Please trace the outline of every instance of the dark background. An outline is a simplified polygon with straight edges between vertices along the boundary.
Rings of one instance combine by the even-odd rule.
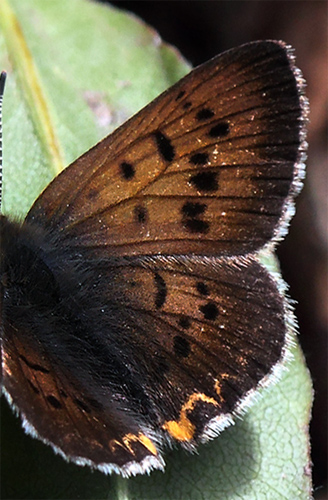
[[[327,250],[328,233],[327,228],[327,104],[328,98],[327,1],[256,1],[116,1],[110,3],[135,13],[158,31],[164,40],[176,46],[193,65],[197,65],[224,50],[252,40],[261,39],[282,39],[296,48],[297,65],[301,68],[307,82],[307,92],[311,109],[308,137],[309,146],[307,168],[307,177],[304,189],[297,201],[297,213],[292,222],[289,236],[279,247],[278,253],[281,263],[283,276],[290,286],[290,295],[297,300],[296,313],[299,321],[300,339],[313,380],[315,395],[311,428],[313,475],[316,499],[327,499],[327,329],[328,307]]]

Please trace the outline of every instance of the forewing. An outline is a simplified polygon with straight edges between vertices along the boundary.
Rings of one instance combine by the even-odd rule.
[[[40,225],[58,229],[65,234],[66,243],[75,248],[88,247],[98,253],[117,255],[188,253],[237,255],[256,250],[277,235],[281,219],[287,219],[287,209],[298,184],[301,171],[298,167],[304,117],[302,102],[302,82],[293,65],[293,59],[285,45],[280,42],[256,42],[227,52],[200,66],[146,107],[112,134],[81,157],[54,180],[32,207],[27,219]]]

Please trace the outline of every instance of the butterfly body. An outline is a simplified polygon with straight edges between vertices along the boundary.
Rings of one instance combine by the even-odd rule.
[[[301,79],[297,80],[290,53],[282,42],[257,42],[229,51],[196,69],[61,173],[37,199],[22,225],[0,217],[1,265],[3,388],[9,402],[21,412],[26,429],[52,445],[56,451],[77,463],[128,475],[163,467],[162,446],[177,442],[189,450],[219,433],[242,412],[258,389],[274,379],[288,351],[287,315],[289,311],[277,280],[261,263],[257,254],[265,246],[269,248],[283,235],[303,172],[303,132],[305,117]]]

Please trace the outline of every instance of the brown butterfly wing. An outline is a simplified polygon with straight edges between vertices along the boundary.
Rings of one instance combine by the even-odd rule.
[[[180,442],[188,448],[219,433],[249,402],[257,388],[266,384],[274,372],[274,366],[285,356],[286,344],[285,308],[283,299],[277,290],[277,284],[264,267],[252,258],[224,259],[194,257],[158,257],[132,258],[120,263],[115,269],[115,290],[119,317],[115,324],[120,332],[125,329],[119,325],[128,325],[121,341],[127,340],[133,347],[133,361],[152,406],[158,410],[157,421],[153,431],[166,430],[169,436]]]
[[[150,406],[141,388],[142,379],[136,377],[129,358],[133,361],[131,345],[124,355],[121,334],[127,325],[119,324],[118,302],[110,304],[108,294],[103,293],[113,275],[110,265],[106,265],[106,277],[98,279],[102,264],[89,265],[86,274],[77,263],[72,264],[65,250],[54,244],[51,233],[41,234],[36,228],[28,225],[21,227],[1,215],[0,220],[1,250],[1,333],[2,389],[12,407],[20,413],[26,431],[52,445],[56,452],[81,465],[90,465],[108,473],[114,470],[124,475],[142,473],[152,468],[163,468],[164,463],[157,445],[153,428],[143,416]],[[104,308],[110,306],[113,311],[102,320]],[[96,290],[97,283],[101,292]],[[115,286],[112,293],[115,298]]]
[[[5,338],[3,344],[4,387],[14,403],[18,402],[27,430],[54,445],[56,450],[81,464],[89,462],[107,472],[118,466],[124,474],[162,467],[161,444],[170,438],[189,448],[217,434],[239,414],[259,387],[265,385],[286,350],[285,306],[276,284],[262,265],[252,258],[216,259],[193,257],[144,257],[92,262],[84,278],[83,287],[61,292],[58,312],[56,312],[56,298],[51,298],[44,289],[37,305],[26,310],[23,319],[17,306],[11,309],[11,316],[4,321]],[[46,313],[45,318],[50,324],[41,323],[39,316]],[[76,311],[83,318],[78,321]]]
[[[125,475],[141,473],[150,468],[163,468],[164,462],[152,439],[152,432],[148,437],[141,428],[138,418],[131,418],[131,414],[118,408],[118,404],[103,405],[96,396],[64,366],[56,360],[36,338],[31,338],[31,332],[18,322],[19,334],[13,328],[18,325],[6,323],[6,337],[3,342],[3,377],[2,382],[10,402],[20,412],[25,430],[34,437],[39,437],[47,444],[51,444],[56,452],[81,465],[96,467],[106,473],[116,470]],[[112,403],[111,394],[108,394],[108,401]]]
[[[43,226],[49,226],[65,232],[65,238],[72,247],[89,247],[107,255],[194,253],[205,255],[222,254],[237,255],[258,249],[276,235],[281,218],[285,217],[290,197],[295,190],[300,172],[295,166],[300,160],[301,133],[303,121],[300,90],[292,60],[284,44],[272,42],[250,44],[227,52],[197,68],[74,163],[54,180],[33,206],[27,218]]]
[[[163,466],[160,450],[162,441],[174,439],[189,447],[218,433],[244,406],[257,388],[273,376],[277,363],[284,357],[287,341],[284,303],[273,278],[251,253],[278,236],[299,182],[303,120],[301,80],[297,83],[292,61],[283,43],[258,42],[228,52],[199,67],[74,163],[55,179],[34,204],[27,217],[22,231],[32,232],[36,252],[42,263],[39,282],[28,290],[29,317],[20,321],[14,308],[4,322],[5,352],[9,360],[4,383],[6,391],[41,437],[51,442],[67,456],[81,463],[107,464],[107,472],[113,469],[127,475]],[[40,422],[39,411],[46,411],[46,425]],[[24,359],[18,354],[26,341],[27,351]],[[30,279],[34,284],[35,274],[31,265]],[[12,374],[20,373],[17,384]]]

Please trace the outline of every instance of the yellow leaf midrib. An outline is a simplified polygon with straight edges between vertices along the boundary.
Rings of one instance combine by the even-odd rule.
[[[2,29],[10,60],[14,69],[35,130],[51,170],[56,175],[63,169],[66,163],[56,134],[53,120],[47,103],[47,99],[43,87],[41,77],[34,62],[23,30],[15,13],[7,0],[1,0],[0,5],[0,25]]]

